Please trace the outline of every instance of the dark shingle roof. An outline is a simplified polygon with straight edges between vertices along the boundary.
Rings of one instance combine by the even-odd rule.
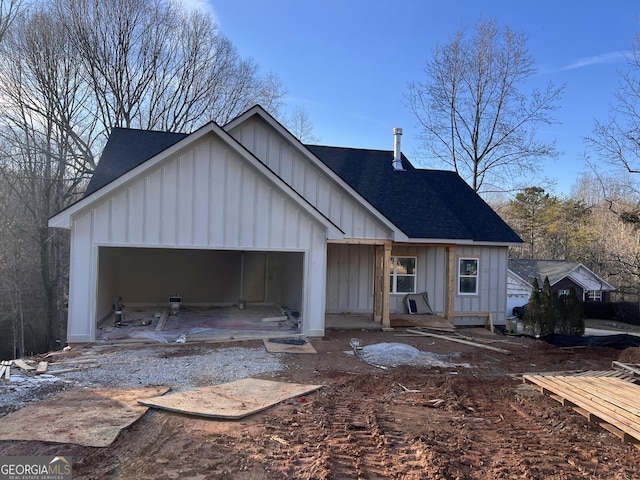
[[[392,165],[393,151],[373,150],[308,145],[307,148],[406,234],[411,238],[430,238],[437,239],[470,240],[481,242],[522,242],[516,233],[454,172],[449,171],[417,169],[403,156],[402,161],[405,171],[394,171]]]
[[[405,171],[392,171],[393,151],[317,146],[306,147],[371,204],[376,209],[411,238],[465,240],[484,242],[522,242],[516,234],[455,172],[417,169],[403,156],[402,160]],[[187,136],[188,134],[118,128],[114,128],[103,151],[100,161],[85,193],[88,196]]]
[[[112,129],[111,133],[103,151],[101,157],[85,192],[85,197],[93,193],[106,185],[187,136],[187,134],[122,128],[117,127]]]

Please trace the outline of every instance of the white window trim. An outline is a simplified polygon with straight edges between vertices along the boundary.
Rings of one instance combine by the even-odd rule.
[[[417,285],[417,273],[418,257],[410,255],[394,255],[390,257],[393,262],[393,267],[390,272],[391,278],[391,289],[390,294],[401,295],[405,295],[409,294],[416,293]],[[396,268],[396,258],[410,258],[414,260],[414,274],[402,274],[398,275]],[[397,276],[408,277],[414,277],[413,287],[413,291],[409,292],[397,292]]]
[[[587,301],[600,302],[601,302],[603,297],[602,292],[601,290],[593,290],[589,291],[586,291],[586,295],[585,296]],[[589,294],[593,293],[593,295]]]
[[[479,293],[479,283],[480,261],[479,257],[458,257],[457,268],[457,294],[461,296],[477,296]],[[461,263],[466,260],[471,260],[475,261],[477,266],[475,275],[463,275],[460,269]],[[476,287],[475,292],[461,292],[461,278],[475,278],[476,282],[475,287]]]

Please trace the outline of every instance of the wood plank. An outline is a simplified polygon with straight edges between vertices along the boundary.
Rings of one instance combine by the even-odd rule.
[[[52,374],[59,374],[85,370],[98,367],[101,365],[95,364],[93,365],[88,365],[80,367],[75,367],[63,369],[56,370],[54,369],[49,369],[47,373]]]
[[[453,324],[443,316],[435,315],[405,314],[390,314],[390,323],[393,328],[404,327],[420,327],[451,332],[455,331],[455,328]]]
[[[474,346],[480,348],[486,349],[509,355],[512,353],[507,350],[492,346],[469,341],[454,337],[447,336],[430,333],[412,329],[407,329],[407,333],[413,333],[425,336],[432,337],[463,344]]]
[[[23,370],[28,371],[35,370],[35,367],[32,366],[28,364],[24,361],[20,359],[17,359],[12,362],[16,365],[16,366]]]
[[[262,322],[280,322],[285,321],[289,318],[286,316],[277,316],[273,317],[268,317],[262,318]]]
[[[619,392],[609,391],[602,388],[603,384],[607,379],[593,379],[590,383],[588,377],[571,377],[571,382],[567,382],[569,386],[575,389],[580,389],[583,397],[603,406],[608,407],[614,412],[635,421],[640,419],[640,405],[634,405],[634,401],[624,394],[622,386],[618,386]],[[636,399],[640,391],[640,386],[636,394]],[[623,381],[620,383],[628,383]]]
[[[640,417],[640,403],[638,403],[638,389],[628,389],[627,386],[632,387],[635,385],[623,380],[620,382],[613,378],[607,378],[591,379],[588,377],[579,377],[580,380],[585,382],[585,385],[592,386],[595,391],[604,398],[608,398],[612,402],[617,402],[618,404],[625,405],[625,408],[632,412],[636,415]]]
[[[169,311],[166,308],[162,313],[157,325],[156,324],[155,331],[157,332],[162,331],[164,328],[167,321]]]
[[[46,373],[48,366],[48,362],[44,361],[40,361],[42,362],[39,362],[36,368],[36,374],[41,374]]]
[[[614,367],[618,367],[628,371],[630,371],[637,375],[640,375],[640,368],[636,368],[635,366],[616,361],[613,361],[612,364]]]

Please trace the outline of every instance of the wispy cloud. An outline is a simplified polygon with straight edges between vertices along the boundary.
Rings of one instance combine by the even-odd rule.
[[[187,11],[199,10],[211,16],[215,23],[218,24],[218,20],[216,12],[210,0],[182,0],[181,2],[185,9],[189,10]]]
[[[547,73],[557,72],[574,70],[598,65],[616,63],[625,61],[629,55],[629,51],[617,51],[593,56],[580,58],[570,63],[560,67],[554,68],[543,68],[544,72]]]

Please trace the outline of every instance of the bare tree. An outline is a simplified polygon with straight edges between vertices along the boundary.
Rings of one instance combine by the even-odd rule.
[[[211,17],[197,10],[188,12],[175,3],[164,0],[56,0],[57,8],[74,47],[80,54],[89,83],[93,91],[99,119],[107,130],[115,126],[176,131],[191,130],[211,119],[222,124],[263,99],[272,104],[281,95],[274,75],[260,78],[257,63],[240,57],[230,41],[219,32]]]
[[[297,107],[292,110],[290,114],[285,117],[285,124],[291,133],[301,142],[305,144],[317,143],[320,139],[313,133],[314,127],[307,110],[302,107]]]
[[[436,48],[425,69],[426,80],[410,83],[407,99],[408,105],[423,128],[423,144],[428,157],[453,168],[477,191],[506,191],[513,185],[513,179],[537,169],[537,160],[557,156],[554,143],[537,139],[537,127],[554,123],[552,115],[563,89],[550,83],[542,90],[534,89],[524,94],[525,85],[535,73],[534,62],[527,49],[525,36],[506,28],[501,31],[493,20],[478,22],[473,37],[467,38],[465,30],[456,32],[448,44]]]
[[[0,284],[20,288],[10,296],[0,294],[0,304],[13,306],[11,321],[15,328],[18,316],[27,314],[40,324],[33,331],[41,332],[48,348],[56,347],[56,340],[64,341],[66,325],[64,307],[68,253],[68,239],[65,231],[48,229],[48,219],[83,194],[82,187],[96,166],[99,152],[110,129],[115,126],[170,130],[190,130],[211,120],[223,123],[254,104],[266,100],[273,108],[278,107],[284,93],[276,75],[260,76],[256,62],[240,58],[230,41],[219,33],[210,18],[198,12],[188,13],[171,0],[42,0],[17,15],[19,0],[14,2],[0,46],[0,176],[4,186],[0,194],[10,196],[8,204],[15,206],[15,221],[1,225],[11,231],[0,231],[0,245],[17,245],[0,256]],[[6,11],[0,8],[0,28],[5,25]],[[34,272],[40,277],[39,289],[33,290]],[[7,6],[7,0],[0,0],[0,7]]]
[[[587,142],[598,155],[598,160],[604,160],[612,166],[630,173],[640,173],[640,34],[633,40],[631,52],[627,59],[628,67],[626,71],[619,71],[619,85],[614,95],[614,99],[610,109],[610,115],[607,120],[596,121],[592,135],[586,138]]]
[[[0,0],[0,41],[1,41],[17,16],[22,9],[23,0]]]
[[[0,85],[0,91],[5,109],[0,119],[2,146],[3,173],[11,195],[22,205],[23,213],[29,220],[30,228],[23,230],[24,239],[37,246],[37,269],[40,273],[44,302],[43,309],[46,320],[40,328],[46,338],[50,348],[65,337],[65,321],[62,306],[65,288],[66,254],[66,234],[59,230],[50,231],[47,225],[49,217],[66,206],[73,197],[80,182],[95,165],[91,147],[95,126],[94,117],[86,107],[87,94],[78,60],[70,53],[69,42],[63,27],[48,10],[34,8],[30,13],[17,21],[8,33],[2,46],[0,69],[4,81]]]

